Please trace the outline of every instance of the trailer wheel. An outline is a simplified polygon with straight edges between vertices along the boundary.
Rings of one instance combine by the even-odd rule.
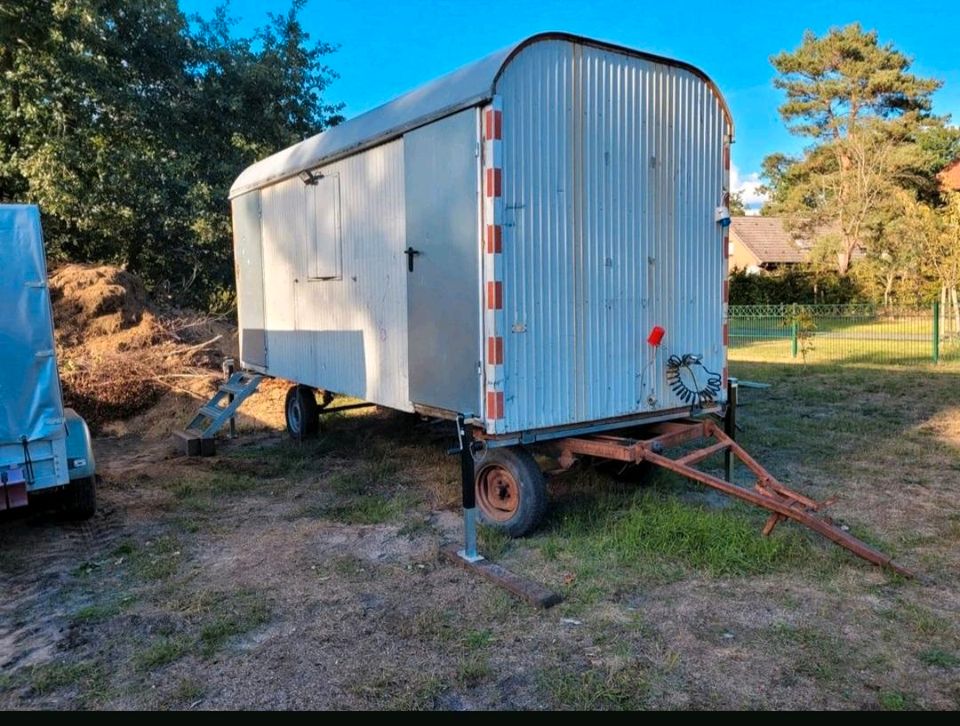
[[[64,514],[71,519],[86,520],[93,516],[96,510],[96,475],[85,477],[73,480],[63,490],[63,498]]]
[[[319,426],[319,409],[314,390],[307,386],[298,384],[291,387],[288,391],[285,402],[285,415],[287,431],[291,438],[299,440],[313,436],[317,433]]]
[[[485,524],[504,530],[512,537],[522,537],[531,532],[538,526],[546,511],[547,497],[544,476],[533,457],[524,449],[517,447],[487,449],[477,468],[475,491],[480,520]]]

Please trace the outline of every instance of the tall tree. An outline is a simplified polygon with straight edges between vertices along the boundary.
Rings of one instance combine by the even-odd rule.
[[[949,333],[954,337],[960,336],[960,297],[957,292],[960,285],[960,191],[947,194],[946,204],[939,210],[938,229],[939,234],[933,233],[924,236],[922,240],[924,258],[933,269],[940,286],[941,313],[944,317],[944,324],[941,328],[942,333]]]
[[[856,23],[818,37],[807,31],[799,48],[770,58],[779,75],[773,83],[787,94],[779,112],[793,133],[814,140],[802,159],[793,162],[781,155],[765,160],[764,169],[773,191],[769,212],[787,214],[797,232],[831,245],[839,274],[846,274],[855,253],[866,248],[878,203],[896,187],[917,184],[917,172],[930,162],[916,140],[925,129],[944,126],[942,120],[931,117],[931,96],[941,83],[909,73],[911,60],[888,43],[881,45],[875,31],[865,31]]]
[[[295,0],[287,13],[270,16],[269,24],[250,38],[236,38],[225,8],[218,8],[209,20],[185,18],[174,0],[4,0],[0,12],[0,201],[34,201],[42,206],[47,240],[54,258],[117,262],[144,276],[151,289],[177,297],[175,302],[206,305],[228,298],[233,278],[227,189],[244,165],[338,121],[338,106],[324,102],[324,93],[335,74],[322,60],[335,48],[323,43],[312,43],[297,19],[304,0]]]

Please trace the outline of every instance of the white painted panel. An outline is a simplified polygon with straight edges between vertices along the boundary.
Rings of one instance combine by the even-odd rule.
[[[263,189],[264,268],[269,374],[403,410],[411,410],[407,382],[406,290],[403,151],[401,139],[347,158],[319,170],[327,177],[339,179],[340,273],[337,279],[310,279],[310,250],[316,237],[307,218],[316,223],[316,208],[312,217],[308,214],[308,195],[316,188],[295,177]]]
[[[723,197],[723,137],[728,130],[722,104],[705,79],[684,68],[589,45],[547,39],[524,48],[507,65],[495,89],[503,104],[503,137],[505,366],[504,371],[506,430],[517,431],[674,409],[684,405],[666,385],[666,359],[670,354],[702,353],[705,366],[719,374],[724,366],[721,287],[723,278],[722,229],[713,216]],[[654,324],[667,330],[662,348],[654,349],[645,342]]]
[[[309,275],[310,279],[327,280],[340,278],[341,251],[340,246],[340,199],[338,174],[330,174],[317,180],[313,187],[313,194],[307,193],[307,224],[310,241]]]

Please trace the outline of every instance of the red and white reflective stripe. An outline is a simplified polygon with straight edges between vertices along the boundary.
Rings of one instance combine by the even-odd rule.
[[[729,339],[728,315],[729,309],[729,236],[730,226],[722,227],[722,293],[721,317],[722,333],[722,358],[724,364],[722,370],[722,390],[725,397],[728,379],[728,365],[727,367]],[[731,176],[730,172],[731,166],[731,142],[729,137],[724,139],[723,150],[723,204],[729,207]]]
[[[488,363],[495,365],[502,365],[503,361],[503,338],[500,336],[488,336],[487,359]]]
[[[486,254],[502,253],[502,226],[490,224],[486,226]]]
[[[503,270],[503,246],[510,241],[504,239],[503,215],[502,133],[503,127],[501,98],[495,96],[489,105],[483,108],[481,117],[482,159],[483,238],[482,242],[484,286],[485,384],[485,421],[488,434],[503,432],[505,421],[504,372],[504,336],[505,324]]]
[[[486,396],[486,409],[487,407],[486,418],[490,421],[496,421],[504,418],[504,395],[502,391],[496,391],[488,390]]]
[[[487,293],[486,297],[488,310],[502,310],[503,306],[502,285],[501,281],[487,281]]]

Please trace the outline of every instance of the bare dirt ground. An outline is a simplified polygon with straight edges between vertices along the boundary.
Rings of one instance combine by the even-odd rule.
[[[459,537],[457,460],[446,455],[451,430],[382,410],[328,417],[323,435],[300,445],[277,433],[283,385],[267,389],[238,440],[222,444],[216,457],[196,461],[175,456],[162,433],[183,419],[191,399],[168,398],[165,407],[116,427],[96,444],[101,471],[100,512],[89,523],[73,524],[38,510],[0,520],[0,708],[419,708],[436,709],[643,708],[742,708],[951,709],[960,707],[960,407],[957,370],[875,369],[739,363],[736,374],[775,384],[767,391],[744,391],[742,442],[789,485],[815,497],[842,496],[830,512],[858,533],[925,575],[917,582],[890,576],[789,524],[767,539],[758,536],[765,516],[662,475],[640,485],[619,483],[587,468],[554,480],[547,522],[537,535],[514,543],[485,531],[482,548],[490,557],[563,593],[564,603],[542,613],[438,558],[438,546]]]

